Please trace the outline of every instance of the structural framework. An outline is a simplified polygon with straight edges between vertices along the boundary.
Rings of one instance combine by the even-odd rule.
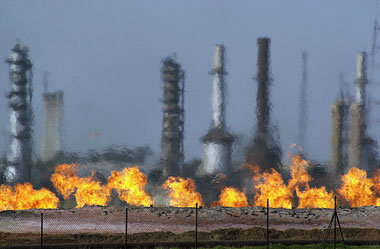
[[[3,172],[4,180],[6,184],[13,184],[17,182],[30,181],[32,146],[32,117],[33,115],[31,103],[32,99],[32,64],[28,56],[28,48],[18,43],[13,47],[10,57],[6,61],[9,65],[9,72],[11,85],[11,89],[7,95],[9,101],[10,133],[10,144],[6,159],[7,162]]]
[[[163,89],[163,124],[161,142],[161,148],[162,150],[161,159],[163,166],[163,174],[165,177],[170,176],[178,176],[184,160],[184,150],[183,146],[184,130],[184,72],[179,64],[172,58],[169,57],[163,60],[162,73],[162,79],[164,84]]]

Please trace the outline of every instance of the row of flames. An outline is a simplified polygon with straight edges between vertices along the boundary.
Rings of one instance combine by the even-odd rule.
[[[78,207],[82,207],[86,205],[98,205],[105,206],[111,200],[111,190],[116,189],[120,200],[132,205],[141,206],[148,206],[153,205],[153,198],[144,190],[148,179],[137,167],[125,168],[121,171],[112,171],[106,185],[102,184],[95,178],[94,173],[87,177],[78,177],[77,172],[78,165],[72,164],[59,164],[56,168],[51,180],[58,193],[65,199],[74,196]],[[309,182],[313,179],[307,172],[308,162],[298,155],[292,157],[291,164],[291,178],[286,185],[280,173],[272,169],[271,172],[260,172],[259,167],[248,165],[253,173],[254,206],[266,206],[266,200],[270,199],[270,207],[281,208],[293,208],[296,196],[298,208],[333,208],[334,192],[327,190],[325,186],[318,188],[310,187]],[[376,172],[372,178],[367,177],[366,171],[356,168],[351,168],[347,174],[341,177],[342,184],[336,193],[353,207],[375,205],[380,207],[380,169]],[[14,187],[5,185],[0,185],[0,211],[7,210],[18,210],[36,208],[58,208],[60,199],[52,192],[44,188],[36,191],[30,183],[18,184]],[[180,177],[169,177],[161,187],[168,192],[170,206],[183,207],[193,207],[197,204],[204,205],[201,194],[197,192],[194,181],[189,178],[185,179]],[[221,190],[219,201],[213,202],[210,206],[244,207],[249,206],[246,194],[242,191],[233,187],[226,187]]]

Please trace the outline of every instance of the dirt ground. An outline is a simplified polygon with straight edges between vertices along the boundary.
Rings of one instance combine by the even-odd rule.
[[[48,244],[55,243],[120,243],[124,242],[125,222],[125,207],[87,207],[78,209],[6,211],[0,213],[0,245],[33,244],[38,244],[40,239],[41,212],[43,214],[44,242]],[[195,225],[195,208],[182,208],[154,207],[150,208],[134,207],[128,207],[128,242],[178,241],[193,241]],[[211,208],[202,208],[198,210],[198,240],[265,240],[266,214],[266,209],[259,207],[236,208],[215,207]],[[291,210],[270,208],[270,239],[311,240],[322,240],[333,213],[332,209],[301,209]],[[345,239],[354,240],[380,240],[380,207],[342,208],[338,209],[338,215],[340,219]]]

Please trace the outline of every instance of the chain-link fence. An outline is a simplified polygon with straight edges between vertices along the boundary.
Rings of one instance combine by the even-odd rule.
[[[269,248],[270,243],[295,244],[318,243],[328,242],[333,243],[342,243],[339,224],[344,227],[344,223],[334,221],[338,214],[335,210],[326,210],[329,214],[324,220],[323,230],[314,231],[298,230],[291,231],[278,229],[281,221],[278,217],[282,217],[283,226],[293,227],[284,214],[293,212],[293,219],[305,219],[305,214],[310,215],[312,211],[273,209],[268,207],[260,208],[256,207],[236,208],[217,207],[205,208],[197,206],[193,208],[156,207],[143,208],[139,207],[87,207],[78,209],[39,210],[7,211],[0,213],[0,247],[4,248],[16,245],[32,248],[153,248],[160,247],[195,248],[203,246],[230,245],[234,246],[255,245],[265,245]],[[380,244],[380,241],[361,241],[355,236],[356,240],[349,240],[344,242],[351,244]],[[342,228],[343,236],[347,235],[350,230]],[[327,228],[331,229],[329,238],[327,235]],[[296,237],[290,233],[299,233]],[[275,229],[271,229],[272,222]],[[342,215],[344,210],[339,210]]]

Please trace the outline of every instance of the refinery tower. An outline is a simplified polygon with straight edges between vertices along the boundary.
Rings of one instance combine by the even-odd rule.
[[[18,43],[13,48],[10,56],[6,61],[9,65],[10,88],[11,88],[7,95],[8,100],[10,124],[9,128],[10,142],[8,151],[6,157],[6,164],[3,169],[3,179],[6,184],[14,184],[18,182],[23,182],[30,181],[32,148],[32,123],[33,115],[31,103],[32,99],[32,64],[28,56],[28,48]]]
[[[225,101],[226,89],[225,78],[226,72],[224,67],[225,55],[225,50],[223,45],[216,45],[214,59],[214,67],[211,73],[214,77],[213,84],[212,102],[213,114],[213,118],[211,127],[205,136],[201,137],[204,144],[204,160],[199,173],[201,175],[224,173],[229,173],[231,170],[231,148],[233,141],[233,137],[229,132],[226,126],[225,115]]]
[[[163,177],[172,176],[178,176],[182,166],[184,158],[184,148],[183,144],[184,132],[184,72],[179,64],[172,58],[169,57],[164,59],[161,71],[162,75],[162,79],[164,84],[163,89],[163,124],[161,142],[161,147],[162,151],[161,158],[161,162],[163,166]]]
[[[49,92],[45,91],[43,94],[43,109],[44,127],[42,140],[41,157],[42,160],[46,161],[54,158],[54,157],[58,152],[62,151],[61,136],[62,121],[63,107],[63,91]]]

